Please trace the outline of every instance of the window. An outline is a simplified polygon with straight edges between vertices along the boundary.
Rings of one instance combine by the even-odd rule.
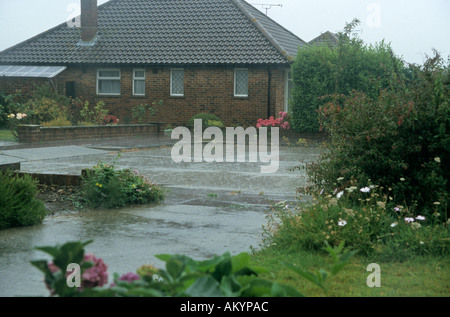
[[[184,70],[182,69],[171,69],[171,93],[170,91],[171,96],[184,96]]]
[[[97,95],[120,95],[120,81],[121,77],[120,70],[114,69],[107,69],[103,70],[98,70],[97,75]]]
[[[291,98],[292,94],[293,84],[292,71],[290,70],[286,70],[285,87],[285,111],[289,113],[290,107]]]
[[[137,69],[133,70],[133,95],[138,96],[145,96],[145,77],[146,79],[145,69]]]
[[[248,69],[235,69],[234,77],[234,96],[239,97],[247,97],[248,95]]]

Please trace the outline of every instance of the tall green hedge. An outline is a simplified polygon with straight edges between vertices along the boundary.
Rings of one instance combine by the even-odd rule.
[[[355,20],[351,23],[346,25],[344,32],[338,35],[339,41],[337,46],[319,45],[307,46],[299,50],[298,54],[292,68],[294,88],[292,94],[292,108],[293,128],[299,132],[319,132],[319,125],[317,111],[320,106],[326,103],[328,99],[323,97],[332,94],[340,94],[349,95],[353,90],[365,92],[369,97],[376,97],[378,93],[378,87],[372,83],[374,78],[380,80],[382,89],[388,86],[392,78],[404,75],[405,67],[401,59],[394,54],[389,44],[383,41],[374,45],[368,45],[352,33],[353,29],[360,21]]]

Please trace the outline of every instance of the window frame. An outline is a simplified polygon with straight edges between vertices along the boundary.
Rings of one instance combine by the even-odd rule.
[[[234,71],[234,97],[236,97],[245,98],[249,96],[249,87],[248,83],[249,75],[249,69],[247,68],[235,68]],[[237,72],[240,71],[246,71],[247,73],[247,93],[245,94],[238,94],[236,90],[237,90]]]
[[[121,70],[117,68],[103,68],[101,69],[97,69],[97,70],[96,91],[97,95],[104,96],[120,96],[121,94]],[[119,92],[117,93],[100,93],[99,88],[99,84],[100,80],[114,80],[119,81]],[[102,72],[103,71],[118,71],[119,73],[119,77],[100,77],[100,72]]]
[[[184,97],[184,78],[184,68],[171,68],[170,71],[170,96],[175,97]],[[173,92],[173,72],[176,71],[183,71],[183,92],[182,94],[176,93]]]
[[[285,112],[289,112],[290,108],[290,100],[292,96],[293,82],[293,74],[291,69],[286,69],[285,72]],[[291,82],[291,86],[290,84]]]
[[[141,97],[146,96],[146,70],[142,68],[135,68],[134,70],[133,68],[133,72],[132,95],[134,96]],[[145,93],[141,94],[136,93],[135,89],[135,85],[136,81],[144,81],[144,92]],[[139,71],[144,72],[144,77],[136,77],[136,72]]]

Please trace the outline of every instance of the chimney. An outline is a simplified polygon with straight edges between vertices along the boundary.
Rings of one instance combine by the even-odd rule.
[[[81,42],[92,42],[97,34],[98,28],[98,19],[97,4],[97,0],[81,0]]]

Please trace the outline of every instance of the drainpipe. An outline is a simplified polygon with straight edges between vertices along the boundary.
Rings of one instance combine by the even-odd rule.
[[[271,115],[271,88],[272,74],[270,70],[270,68],[267,69],[268,75],[268,91],[267,96],[268,94],[267,107],[267,117],[268,119]]]

